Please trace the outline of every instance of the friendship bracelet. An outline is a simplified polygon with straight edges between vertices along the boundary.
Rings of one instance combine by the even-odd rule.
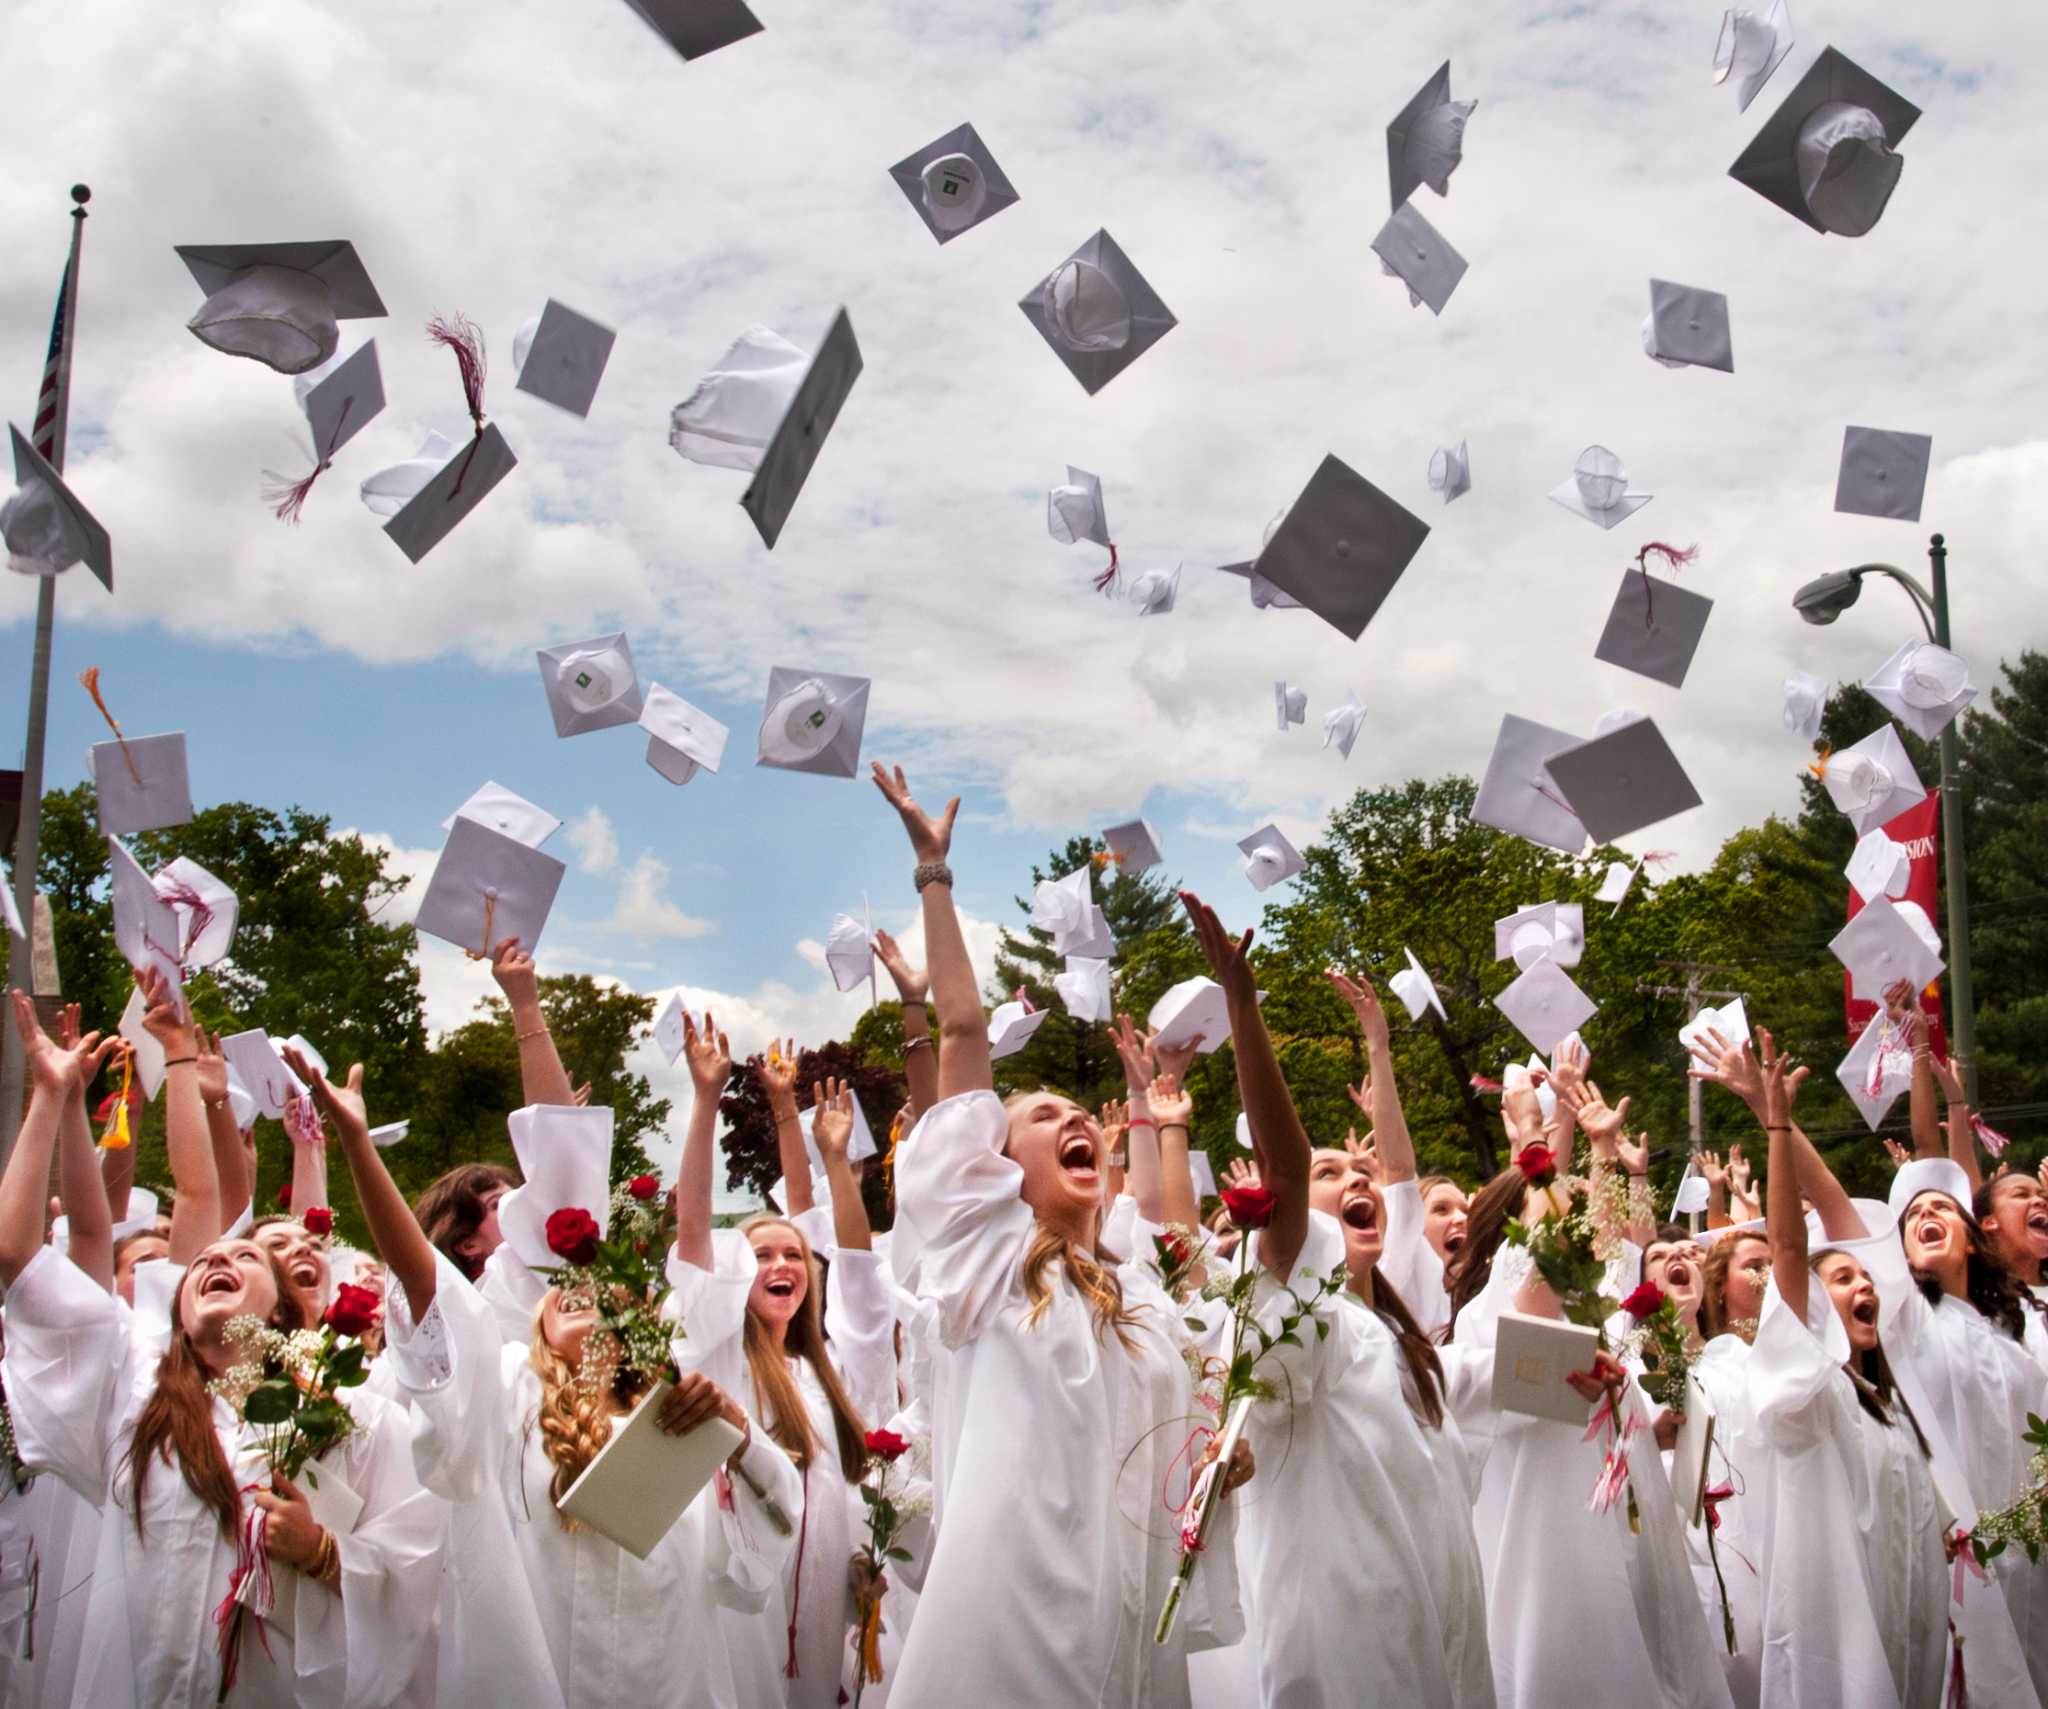
[[[949,889],[953,888],[954,876],[949,865],[944,860],[920,862],[914,867],[913,882],[916,889],[920,893],[932,882],[942,883]]]
[[[197,1059],[196,1054],[180,1058],[166,1058],[164,1064],[165,1068],[193,1064]]]
[[[1785,1124],[1764,1124],[1764,1132],[1793,1132],[1792,1126]]]
[[[1148,1127],[1156,1129],[1157,1125],[1151,1118],[1147,1117],[1131,1117],[1126,1121],[1125,1126],[1127,1130],[1133,1130],[1140,1127]]]
[[[904,1050],[906,1057],[910,1051],[920,1047],[930,1048],[933,1043],[928,1033],[927,1034],[907,1035],[905,1039]]]
[[[521,1031],[515,1031],[515,1042],[522,1042],[528,1039],[548,1035],[549,1029],[544,1021],[540,1026]]]

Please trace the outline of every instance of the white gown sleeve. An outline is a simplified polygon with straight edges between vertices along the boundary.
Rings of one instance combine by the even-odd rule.
[[[871,1423],[893,1414],[897,1406],[894,1296],[884,1258],[873,1251],[839,1250],[833,1252],[826,1288],[832,1358],[858,1412]]]
[[[53,1473],[95,1506],[104,1506],[113,1447],[127,1409],[133,1377],[134,1341],[116,1299],[66,1258],[44,1246],[22,1270],[7,1295],[4,1380],[20,1458],[31,1467]]]
[[[491,1488],[510,1424],[504,1343],[492,1308],[444,1256],[436,1252],[436,1294],[424,1318],[415,1322],[404,1287],[394,1285],[387,1291],[385,1358],[393,1362],[394,1373],[411,1407],[413,1459],[420,1484],[449,1501],[477,1500]]]
[[[1426,1336],[1433,1333],[1450,1319],[1449,1301],[1444,1282],[1444,1265],[1426,1237],[1423,1204],[1418,1181],[1413,1178],[1382,1189],[1385,1223],[1383,1250],[1377,1269],[1378,1276],[1391,1284]]]
[[[898,1214],[913,1226],[918,1254],[919,1291],[939,1307],[939,1335],[944,1346],[957,1349],[974,1340],[1009,1291],[1029,1245],[1034,1218],[1019,1196],[1022,1169],[1002,1154],[1009,1121],[994,1092],[976,1091],[941,1101],[928,1111],[897,1152]]]

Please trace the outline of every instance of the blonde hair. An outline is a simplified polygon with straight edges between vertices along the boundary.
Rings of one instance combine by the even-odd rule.
[[[1128,1352],[1132,1347],[1127,1331],[1138,1326],[1139,1318],[1126,1306],[1113,1262],[1106,1264],[1099,1243],[1092,1252],[1070,1241],[1066,1234],[1041,1221],[1036,1222],[1019,1276],[1029,1305],[1023,1327],[1034,1328],[1050,1307],[1054,1285],[1047,1274],[1056,1261],[1062,1263],[1068,1280],[1091,1308],[1098,1336],[1113,1330]],[[1003,1101],[1006,1116],[1020,1103],[1041,1093],[1020,1091]]]
[[[794,1235],[803,1253],[807,1282],[805,1295],[779,1346],[763,1321],[750,1307],[745,1316],[743,1344],[750,1370],[757,1412],[767,1415],[769,1433],[801,1469],[807,1469],[821,1448],[811,1427],[809,1409],[787,1363],[792,1356],[806,1360],[828,1400],[834,1419],[835,1444],[842,1472],[848,1482],[858,1482],[866,1468],[865,1425],[851,1401],[826,1350],[819,1302],[821,1283],[818,1264],[806,1235],[792,1220],[771,1214],[759,1213],[744,1219],[738,1231],[750,1240],[753,1230],[767,1226],[786,1228]]]
[[[590,1385],[579,1382],[579,1372],[549,1341],[545,1331],[545,1303],[535,1311],[529,1362],[541,1381],[541,1398],[536,1417],[545,1454],[555,1467],[549,1488],[564,1530],[578,1532],[581,1524],[559,1513],[559,1502],[612,1435],[613,1417],[611,1385]],[[559,1299],[559,1289],[549,1289],[550,1296]]]

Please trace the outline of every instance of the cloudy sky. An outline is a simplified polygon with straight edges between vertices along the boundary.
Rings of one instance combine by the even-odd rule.
[[[779,1028],[813,1040],[850,1024],[863,998],[833,993],[817,948],[834,913],[870,896],[881,924],[912,918],[904,841],[871,787],[754,768],[754,729],[771,664],[872,676],[865,754],[904,762],[923,795],[967,798],[955,858],[982,965],[1031,863],[1053,842],[1143,810],[1163,832],[1172,871],[1255,919],[1232,842],[1270,819],[1302,838],[1357,787],[1481,768],[1504,711],[1581,731],[1620,704],[1657,717],[1707,804],[1638,838],[1703,861],[1732,828],[1794,805],[1802,751],[1777,716],[1786,672],[1860,678],[1916,629],[1903,595],[1881,587],[1831,630],[1799,624],[1788,595],[1819,570],[1878,559],[1921,570],[1931,527],[1950,538],[1957,644],[1988,681],[2001,654],[2048,641],[2038,543],[2048,532],[2038,213],[2048,12],[1975,0],[1927,9],[1794,4],[1797,45],[1748,115],[1707,77],[1721,9],[1710,4],[1229,7],[1167,0],[758,1],[765,33],[685,65],[619,0],[504,0],[494,7],[244,0],[137,15],[118,0],[12,8],[0,28],[10,87],[0,134],[0,348],[24,425],[35,397],[75,180],[91,184],[68,474],[116,540],[117,594],[76,575],[62,583],[48,776],[75,783],[97,720],[73,676],[95,663],[129,731],[187,730],[196,797],[308,805],[387,844],[423,879],[450,810],[493,777],[568,821],[550,848],[570,864],[541,961],[715,1004],[748,1050]],[[320,482],[296,531],[258,502],[260,470],[306,466],[289,382],[204,349],[183,327],[200,298],[173,245],[330,237],[354,241],[391,313],[343,332],[378,339],[389,405]],[[745,476],[682,462],[666,445],[667,413],[744,327],[765,324],[808,349],[846,305],[867,363],[776,551],[765,552],[738,503]],[[1923,108],[1893,205],[1866,239],[1821,238],[1725,175],[1728,163],[1829,42]],[[1357,644],[1302,612],[1258,612],[1215,564],[1243,557],[1331,451],[1426,519],[1432,534]],[[354,495],[361,478],[466,425],[453,361],[422,335],[430,315],[461,311],[485,327],[494,363],[486,400],[521,465],[449,541],[413,567]],[[631,730],[555,739],[534,648],[626,628],[642,668],[733,727],[725,771],[677,791],[649,770]],[[1450,195],[1417,203],[1471,265],[1442,318],[1411,306],[1368,248],[1388,209],[1384,125],[1446,57],[1456,97],[1479,101]],[[1091,400],[1014,306],[1057,261],[1106,226],[1179,318],[1179,327]],[[1683,692],[1591,659],[1622,568],[1646,538],[1701,545],[1685,580],[1717,605]],[[1023,200],[940,249],[886,173],[890,163],[972,119]],[[1178,610],[1144,621],[1089,591],[1099,553],[1047,537],[1044,495],[1070,462],[1098,471],[1127,569],[1185,567]],[[512,389],[510,337],[552,295],[619,330],[588,422]],[[1832,513],[1846,423],[1931,433],[1934,465],[1919,526]],[[1737,372],[1664,371],[1637,344],[1651,275],[1728,293]],[[1589,442],[1612,446],[1653,505],[1605,534],[1545,498]],[[0,577],[0,752],[18,748],[34,589]],[[423,953],[433,1023],[458,1022],[488,976],[434,944]],[[1349,763],[1319,745],[1319,716],[1355,688],[1371,714]],[[1432,449],[1469,442],[1473,490],[1447,509],[1426,488]],[[1273,679],[1308,689],[1308,727],[1275,733]]]

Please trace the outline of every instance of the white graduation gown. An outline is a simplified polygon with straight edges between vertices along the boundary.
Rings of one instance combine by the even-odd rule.
[[[1527,1252],[1503,1244],[1480,1295],[1457,1318],[1455,1340],[1441,1348],[1455,1416],[1484,1468],[1474,1517],[1489,1598],[1489,1640],[1497,1698],[1503,1709],[1557,1709],[1557,1705],[1628,1705],[1633,1709],[1730,1709],[1731,1699],[1690,1573],[1674,1499],[1651,1433],[1650,1408],[1632,1384],[1622,1403],[1643,1418],[1630,1450],[1629,1473],[1641,1529],[1632,1533],[1624,1497],[1603,1513],[1590,1512],[1586,1501],[1602,1469],[1603,1439],[1584,1440],[1580,1428],[1491,1407],[1495,1325],[1534,1269]]]
[[[1257,1368],[1278,1394],[1256,1408],[1250,1423],[1259,1456],[1259,1474],[1240,1496],[1239,1557],[1256,1617],[1250,1635],[1259,1655],[1260,1702],[1278,1709],[1336,1709],[1380,1703],[1443,1709],[1492,1709],[1495,1698],[1487,1641],[1483,1573],[1471,1522],[1475,1486],[1454,1417],[1435,1430],[1420,1424],[1405,1393],[1406,1365],[1394,1336],[1377,1314],[1347,1290],[1316,1309],[1328,1333],[1302,1323],[1299,1346],[1275,1345]],[[1308,1237],[1286,1283],[1263,1271],[1256,1297],[1269,1331],[1278,1334],[1290,1290],[1302,1300],[1346,1260],[1343,1235],[1336,1219],[1311,1211]]]
[[[1762,1593],[1757,1532],[1763,1500],[1751,1463],[1755,1422],[1750,1415],[1747,1369],[1751,1346],[1732,1332],[1724,1332],[1703,1346],[1693,1370],[1714,1414],[1714,1434],[1709,1456],[1709,1487],[1730,1492],[1713,1505],[1719,1519],[1716,1525],[1703,1513],[1699,1524],[1686,1523],[1682,1532],[1709,1631],[1737,1709],[1756,1709],[1759,1700]],[[1735,1651],[1729,1653],[1723,1614],[1723,1585],[1727,1612],[1735,1627]]]
[[[938,1451],[943,1502],[930,1569],[891,1697],[892,1709],[956,1709],[964,1703],[1035,1709],[1179,1709],[1188,1702],[1186,1646],[1239,1637],[1233,1556],[1235,1499],[1226,1500],[1171,1640],[1155,1646],[1152,1635],[1178,1560],[1176,1523],[1159,1496],[1198,1416],[1182,1318],[1142,1262],[1117,1267],[1126,1306],[1138,1319],[1125,1341],[1097,1328],[1091,1308],[1053,1264],[1049,1305],[1033,1324],[1020,1274],[1035,1222],[1018,1194],[1022,1170],[1002,1154],[1008,1117],[993,1092],[974,1092],[937,1103],[897,1152],[898,1221],[915,1232],[919,1291],[939,1308]]]
[[[1424,1334],[1433,1338],[1452,1318],[1443,1262],[1426,1237],[1423,1203],[1418,1181],[1412,1178],[1381,1190],[1385,1216],[1383,1252],[1375,1273],[1393,1285]]]
[[[153,1465],[142,1496],[143,1535],[136,1533],[136,1495],[124,1461],[129,1434],[155,1383],[155,1355],[112,1296],[47,1248],[27,1265],[9,1295],[6,1377],[22,1453],[104,1508],[73,1702],[82,1709],[145,1709],[213,1706],[223,1677],[213,1618],[235,1568],[238,1551],[174,1466]],[[316,1464],[337,1474],[365,1503],[353,1531],[337,1539],[343,1568],[340,1595],[300,1580],[260,1631],[246,1614],[232,1705],[293,1705],[308,1709],[374,1709],[401,1694],[428,1640],[442,1570],[448,1513],[415,1480],[403,1414],[357,1389],[341,1393],[359,1427]],[[243,1487],[267,1478],[257,1433],[244,1427],[224,1401],[214,1402],[214,1427]],[[296,1578],[291,1568],[273,1562],[274,1575]]]
[[[420,1481],[455,1505],[447,1593],[443,1603],[438,1699],[444,1709],[494,1703],[549,1709],[607,1709],[607,1705],[683,1702],[723,1709],[756,1709],[764,1699],[735,1683],[717,1613],[721,1602],[761,1610],[786,1548],[739,1479],[729,1509],[708,1486],[643,1562],[592,1531],[567,1531],[553,1506],[553,1471],[536,1418],[542,1392],[528,1346],[505,1343],[493,1305],[438,1254],[436,1296],[423,1321],[415,1323],[401,1286],[387,1295],[387,1352],[411,1402]],[[740,1332],[730,1294],[699,1299],[673,1349],[684,1370]],[[792,1512],[799,1493],[793,1466],[757,1429],[742,1463],[771,1496]]]

